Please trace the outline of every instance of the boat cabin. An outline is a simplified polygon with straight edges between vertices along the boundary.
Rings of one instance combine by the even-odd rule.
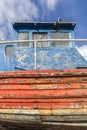
[[[87,63],[86,61],[75,48],[75,42],[65,42],[67,41],[59,42],[55,40],[58,39],[74,39],[74,29],[76,25],[76,23],[72,22],[68,22],[59,21],[55,22],[14,22],[13,24],[14,36],[14,40],[22,40],[20,41],[22,42],[10,43],[1,44],[0,46],[1,50],[0,55],[0,71],[6,71],[25,70],[35,70],[33,69],[40,70],[52,70],[65,69],[69,69],[82,68],[87,67]],[[23,40],[31,40],[27,42],[26,42],[21,41]],[[48,40],[47,42],[47,39],[54,39],[52,40]],[[39,41],[42,40],[44,41]]]

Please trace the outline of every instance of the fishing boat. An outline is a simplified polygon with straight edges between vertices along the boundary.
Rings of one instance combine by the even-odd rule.
[[[25,127],[29,130],[37,130],[41,129],[46,130],[50,130],[54,129],[57,130],[62,128],[62,127],[66,128],[67,127],[73,127],[77,128],[83,126],[87,126],[87,62],[81,55],[76,48],[75,41],[80,41],[74,39],[74,29],[77,23],[73,22],[64,22],[60,20],[56,22],[13,22],[14,37],[14,41],[1,41],[0,48],[1,48],[0,57],[0,116],[0,122],[3,127],[8,130],[13,129],[21,129]]]

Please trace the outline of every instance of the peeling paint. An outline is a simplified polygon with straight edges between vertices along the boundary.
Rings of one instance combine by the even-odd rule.
[[[66,48],[62,49],[56,48],[37,48],[36,53],[37,51],[37,56],[36,60],[37,64],[37,70],[48,70],[65,69],[74,69],[78,67],[87,67],[87,63],[86,62],[77,51],[74,47],[73,49],[71,48]],[[21,49],[19,48],[15,50],[15,63],[14,61],[15,66],[19,66],[19,68],[21,68],[25,69],[30,70],[34,69],[34,48],[28,48],[24,49],[26,48]]]
[[[51,123],[52,122],[56,123],[61,122],[61,123],[66,122],[70,123],[71,122],[73,123],[74,121],[79,122],[86,122],[87,120],[87,80],[86,82],[87,74],[87,69],[83,69],[81,70],[39,70],[25,71],[5,72],[1,72],[0,75],[0,121],[9,122],[15,121],[16,123],[20,122],[27,123],[42,123],[47,122]]]

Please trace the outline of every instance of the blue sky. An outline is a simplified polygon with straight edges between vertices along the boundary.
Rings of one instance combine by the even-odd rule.
[[[15,21],[55,21],[58,19],[56,18],[60,18],[64,21],[78,22],[77,23],[75,31],[75,38],[87,38],[87,15],[86,17],[87,9],[87,0],[81,1],[83,0],[0,0],[0,39],[3,40],[3,39],[6,40],[13,39],[13,32],[12,25],[11,23]],[[77,47],[77,49],[79,49],[81,53],[84,53],[84,55],[87,55],[87,51],[86,53],[87,48],[86,45],[81,46],[83,47]]]

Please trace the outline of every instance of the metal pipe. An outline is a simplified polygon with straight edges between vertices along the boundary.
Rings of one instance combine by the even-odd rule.
[[[87,39],[39,39],[35,40],[21,40],[7,41],[0,41],[0,44],[15,43],[19,43],[26,42],[24,43],[31,42],[36,42],[34,41],[39,42],[54,42],[52,41],[61,42],[87,42]]]
[[[35,48],[34,57],[34,68],[36,71],[37,67],[37,60],[36,47],[36,43],[38,42],[34,41],[34,50]]]
[[[39,39],[35,41],[40,42],[52,42],[50,41],[54,42],[52,41],[61,42],[87,42],[87,39]]]

